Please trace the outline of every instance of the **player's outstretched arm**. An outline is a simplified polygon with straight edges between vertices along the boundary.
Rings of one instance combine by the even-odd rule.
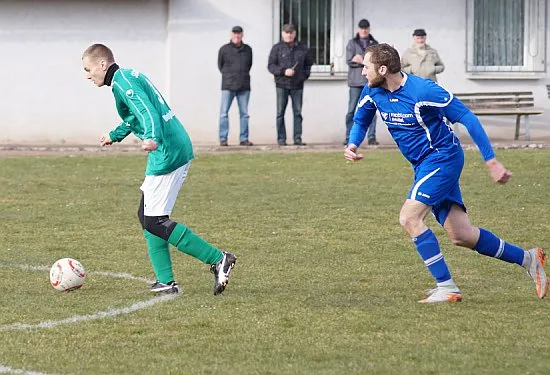
[[[143,139],[151,139],[162,143],[163,133],[163,129],[160,118],[161,118],[147,93],[137,84],[132,85],[131,81],[136,82],[140,79],[132,76],[122,80],[113,82],[113,92],[118,99],[126,104],[132,114],[140,123],[143,127]],[[123,71],[120,73],[124,76]]]
[[[127,136],[131,133],[130,127],[126,122],[122,122],[119,126],[107,134],[101,135],[100,142],[101,146],[110,145],[115,142],[121,142]],[[102,143],[104,139],[107,143]]]
[[[348,144],[353,145],[357,148],[361,145],[366,135],[367,130],[376,114],[376,107],[373,101],[367,93],[368,88],[365,86],[359,100],[353,120],[354,123],[350,131]]]
[[[438,96],[444,95],[451,98],[447,105],[443,109],[446,118],[453,123],[457,122],[463,124],[466,128],[470,136],[478,148],[485,162],[496,157],[495,155],[490,141],[482,125],[477,116],[472,113],[462,102],[444,89],[440,87],[432,91],[439,91],[443,93]]]
[[[495,182],[502,184],[506,183],[510,178],[512,174],[495,158],[495,154],[490,141],[482,125],[477,117],[458,99],[451,93],[435,83],[431,82],[426,86],[425,100],[439,104],[438,106],[442,108],[446,118],[453,123],[459,122],[465,126],[474,142],[477,146],[489,170],[491,176]]]
[[[461,103],[458,99],[454,98],[449,106],[447,107],[445,112],[448,117],[447,118],[453,122],[457,122],[461,123],[465,126],[474,142],[480,151],[489,171],[491,178],[496,182],[500,184],[504,184],[508,182],[512,175],[512,173],[505,168],[495,157],[494,151],[487,135],[481,123],[476,115],[475,115]],[[460,114],[458,116],[454,115],[458,113]]]

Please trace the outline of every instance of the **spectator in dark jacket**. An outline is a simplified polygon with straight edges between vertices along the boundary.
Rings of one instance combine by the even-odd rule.
[[[367,82],[366,77],[362,74],[363,64],[362,64],[366,48],[371,45],[378,44],[378,42],[370,33],[370,24],[368,20],[363,19],[359,22],[356,36],[349,41],[346,48],[346,59],[348,66],[348,78],[349,94],[348,111],[345,118],[346,128],[346,135],[344,145],[347,145],[350,131],[353,125],[353,118],[355,111],[362,89]],[[367,139],[369,145],[377,145],[376,134],[376,115],[367,131]]]
[[[228,138],[229,124],[228,113],[234,98],[236,97],[239,109],[240,121],[240,145],[245,146],[250,146],[254,145],[248,140],[248,128],[249,124],[248,105],[250,94],[250,71],[252,64],[252,51],[251,47],[243,42],[243,29],[239,25],[232,28],[231,41],[220,48],[218,56],[218,67],[222,75],[222,98],[220,111],[219,130],[220,146],[228,146]]]
[[[296,29],[294,25],[286,24],[282,28],[282,41],[274,45],[271,50],[268,63],[268,70],[274,75],[277,94],[277,122],[278,144],[282,146],[286,146],[286,130],[284,117],[289,95],[291,97],[294,120],[294,145],[306,145],[302,140],[302,114],[301,116],[304,82],[309,78],[313,59],[310,51],[307,46],[296,41]]]

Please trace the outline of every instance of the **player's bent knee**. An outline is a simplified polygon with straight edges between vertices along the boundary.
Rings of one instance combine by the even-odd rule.
[[[428,229],[425,224],[423,219],[415,215],[405,215],[401,214],[399,220],[400,224],[411,237],[415,237],[420,235]]]
[[[422,221],[415,217],[409,215],[401,214],[399,218],[400,225],[406,230],[409,232],[415,228],[417,226],[422,223]]]
[[[153,234],[166,240],[168,240],[173,230],[177,223],[173,221],[167,216],[144,216],[144,229]]]
[[[408,224],[408,220],[406,216],[402,215],[399,216],[399,221],[400,225],[404,228],[406,228],[407,224]]]

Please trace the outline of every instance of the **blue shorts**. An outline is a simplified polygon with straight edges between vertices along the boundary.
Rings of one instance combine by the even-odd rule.
[[[462,199],[459,183],[459,179],[464,165],[464,155],[462,150],[451,154],[444,152],[435,152],[430,155],[414,168],[414,183],[409,192],[408,199],[415,200],[432,207],[432,212],[439,223],[443,225],[450,211],[452,204],[457,204],[467,211]]]

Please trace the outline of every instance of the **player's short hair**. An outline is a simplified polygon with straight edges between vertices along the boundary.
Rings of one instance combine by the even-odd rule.
[[[371,53],[370,59],[372,64],[379,66],[383,65],[387,67],[389,73],[394,74],[400,72],[401,68],[400,56],[397,50],[391,46],[387,44],[377,44],[369,46],[366,50],[367,53]]]
[[[95,59],[103,59],[110,63],[115,63],[113,52],[106,46],[102,44],[93,44],[86,49],[83,54],[82,58],[88,56]]]

